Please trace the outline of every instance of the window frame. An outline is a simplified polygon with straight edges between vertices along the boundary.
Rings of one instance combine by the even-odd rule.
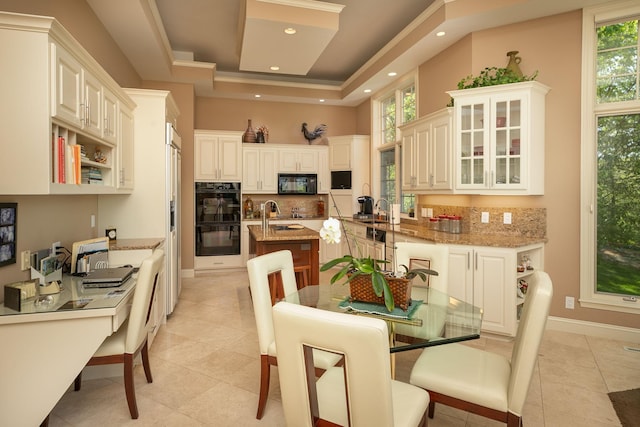
[[[381,164],[380,160],[381,152],[386,150],[395,149],[396,178],[396,194],[398,199],[401,199],[402,193],[400,174],[401,162],[401,138],[399,127],[404,124],[404,117],[403,113],[399,107],[402,106],[402,95],[408,87],[413,86],[415,95],[415,114],[417,119],[419,115],[418,110],[418,102],[417,98],[418,90],[418,77],[417,68],[415,70],[403,76],[383,90],[373,96],[371,104],[372,114],[372,153],[376,153],[372,158],[372,167],[371,172],[373,185],[372,190],[373,194],[379,199],[381,193],[380,172]],[[394,94],[396,103],[395,142],[386,142],[382,134],[382,114],[381,110],[382,102],[386,100]],[[407,212],[401,212],[401,218],[410,218]],[[393,203],[402,203],[402,200],[397,200]]]
[[[633,1],[624,1],[583,10],[582,47],[582,91],[581,158],[582,177],[581,182],[580,240],[580,303],[582,307],[629,313],[640,313],[640,300],[636,302],[623,301],[623,296],[596,292],[596,283],[597,217],[596,213],[597,183],[597,166],[595,153],[597,149],[597,130],[596,126],[598,117],[606,115],[640,113],[640,100],[596,104],[596,57],[597,43],[596,26],[601,23],[611,22],[640,15],[640,5]]]

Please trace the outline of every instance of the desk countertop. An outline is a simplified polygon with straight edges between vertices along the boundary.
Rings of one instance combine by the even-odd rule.
[[[251,235],[256,242],[273,241],[284,241],[307,240],[319,240],[319,233],[306,227],[298,229],[284,229],[280,230],[278,225],[270,225],[266,233],[264,233],[261,225],[248,225],[247,227]]]
[[[139,239],[120,239],[114,240],[109,242],[109,250],[115,251],[120,250],[128,250],[151,249],[155,249],[159,246],[164,242],[164,238],[141,238]]]

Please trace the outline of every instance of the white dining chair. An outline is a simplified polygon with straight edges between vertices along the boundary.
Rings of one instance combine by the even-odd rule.
[[[391,379],[390,357],[387,325],[383,320],[350,314],[333,312],[279,301],[273,308],[273,314],[276,342],[278,348],[279,372],[283,408],[287,425],[299,427],[324,426],[380,426],[413,427],[426,425],[426,413],[429,402],[429,394],[418,387]],[[331,367],[318,380],[314,377],[313,366],[318,349],[336,354],[344,358],[340,366]]]
[[[155,293],[158,288],[158,274],[164,260],[164,252],[158,249],[142,262],[138,272],[130,313],[127,320],[120,327],[117,331],[106,339],[89,361],[86,366],[90,366],[123,363],[125,394],[132,419],[137,419],[139,415],[137,406],[133,371],[135,358],[140,353],[145,374],[148,384],[153,381],[150,367],[147,342],[149,330],[149,323]],[[75,379],[74,387],[76,391],[80,391],[82,371]]]
[[[447,245],[438,245],[429,243],[407,242],[395,242],[394,263],[395,271],[404,271],[403,265],[410,269],[415,268],[426,268],[434,270],[438,272],[438,276],[427,275],[428,282],[425,284],[420,277],[415,277],[411,285],[419,287],[424,286],[432,287],[442,292],[447,293],[448,287],[449,251]]]
[[[259,398],[256,419],[262,419],[268,396],[270,380],[271,366],[278,366],[272,315],[272,306],[276,299],[276,295],[287,296],[297,291],[292,252],[288,250],[281,250],[252,258],[247,263],[250,289],[257,329],[260,354],[260,360],[261,372]],[[334,365],[341,359],[337,356],[329,353],[319,352],[316,359],[319,376],[327,368]]]
[[[448,288],[449,251],[447,246],[428,243],[406,242],[396,242],[394,262],[396,271],[404,271],[403,265],[410,269],[417,268],[427,268],[437,271],[438,275],[427,275],[426,283],[418,275],[412,280],[412,299],[423,301],[412,317],[423,320],[421,325],[412,325],[399,323],[394,325],[394,336],[396,340],[413,344],[416,340],[430,340],[443,337],[449,299]],[[428,287],[441,292],[437,294],[430,294]]]
[[[518,427],[522,425],[522,413],[544,331],[553,293],[553,286],[548,274],[537,270],[529,281],[529,286],[514,343],[510,360],[501,355],[460,344],[448,344],[425,349],[416,361],[410,376],[410,383],[427,390],[430,394],[429,417],[433,418],[436,403],[440,403],[505,423],[510,427]]]

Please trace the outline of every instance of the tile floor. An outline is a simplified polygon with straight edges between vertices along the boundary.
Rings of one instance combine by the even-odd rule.
[[[255,322],[253,317],[246,273],[220,273],[210,276],[184,280],[182,293],[174,314],[159,332],[150,351],[150,357],[154,382],[147,385],[141,367],[136,368],[136,387],[140,419],[130,420],[121,378],[85,380],[81,392],[68,391],[52,412],[50,426],[212,426],[284,426],[277,371],[273,371],[270,393],[263,420],[255,420],[259,378],[259,360]],[[640,387],[640,353],[623,350],[624,345],[639,347],[640,343],[627,343],[575,334],[547,331],[539,354],[538,363],[524,410],[524,422],[527,427],[540,426],[620,426],[619,422],[606,394],[610,392]],[[502,424],[438,404],[435,418],[429,421],[429,426],[497,426]],[[397,378],[406,382],[413,362],[420,351],[412,351],[399,354],[397,361]],[[484,337],[470,344],[503,354],[510,354],[510,343]]]

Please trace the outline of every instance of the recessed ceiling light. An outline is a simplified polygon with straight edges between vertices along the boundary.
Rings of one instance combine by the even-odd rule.
[[[261,95],[259,94],[255,94],[254,97],[257,98],[261,98]]]
[[[271,65],[270,70],[275,71],[277,71],[281,68],[278,66],[274,66],[276,65],[272,66]]]
[[[388,75],[389,77],[393,77],[397,75],[397,73],[395,72],[389,72]]]
[[[319,102],[324,103],[325,101],[325,99],[319,99]]]
[[[445,35],[446,33],[444,31],[440,31],[436,33],[436,35],[437,37],[441,37]]]
[[[291,35],[296,34],[297,30],[296,29],[291,27],[288,27],[284,29],[284,32],[289,35]]]
[[[372,90],[370,89],[366,89],[365,88],[364,93],[371,93]]]

